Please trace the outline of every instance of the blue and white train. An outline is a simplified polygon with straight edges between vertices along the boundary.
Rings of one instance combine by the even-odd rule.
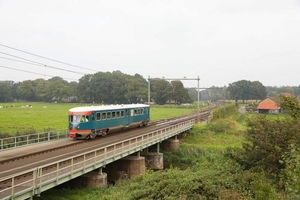
[[[76,107],[69,110],[69,137],[73,139],[92,139],[99,135],[103,136],[111,132],[119,131],[128,128],[140,127],[145,126],[149,123],[150,119],[150,109],[149,105],[141,104],[126,104],[122,105],[98,106]]]

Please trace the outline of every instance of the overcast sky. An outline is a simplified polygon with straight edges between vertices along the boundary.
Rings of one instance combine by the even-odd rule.
[[[77,80],[85,74],[92,74],[98,71],[105,72],[112,72],[117,70],[130,75],[139,74],[146,78],[162,77],[171,78],[200,78],[200,87],[223,86],[236,81],[242,80],[259,81],[266,86],[300,86],[300,0],[146,0],[87,0],[83,1],[73,0],[0,0],[0,80],[11,80],[15,81],[32,80],[39,78],[49,79],[53,76],[59,76],[69,81]],[[16,50],[20,50],[74,65],[73,66],[55,62],[28,54]],[[197,87],[197,81],[182,81],[188,87]],[[40,66],[23,63],[32,61],[39,62]]]

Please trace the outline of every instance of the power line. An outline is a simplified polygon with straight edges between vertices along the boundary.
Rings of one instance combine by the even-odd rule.
[[[83,75],[84,75],[86,74],[82,72],[78,72],[70,70],[60,68],[52,66],[51,66],[41,63],[27,59],[20,57],[9,54],[8,53],[0,52],[0,53],[11,56],[17,58],[21,60],[16,60],[14,59],[3,57],[0,56],[0,58],[9,60],[17,62],[26,63],[24,64],[29,64],[33,65],[46,67],[59,70],[69,72],[78,74]],[[27,60],[25,61],[29,61],[28,62],[20,61],[22,60]]]
[[[82,67],[75,65],[64,62],[49,58],[42,56],[32,53],[25,51],[15,48],[2,44],[0,44],[0,46],[2,46],[8,48],[24,53],[35,56],[45,59],[49,60],[63,64],[75,67],[82,69],[88,70],[91,71],[96,72],[98,71],[90,69],[83,67]]]
[[[1,68],[11,69],[12,70],[24,72],[33,74],[45,76],[53,78],[54,77],[56,76],[52,76],[39,73],[25,70],[19,69],[17,69],[10,67],[0,65]],[[60,77],[65,79],[77,81],[77,79],[72,79],[70,78]]]
[[[19,60],[9,58],[0,56],[0,58],[9,60],[23,63],[28,64],[40,66],[40,64],[36,64],[31,62],[27,62]]]

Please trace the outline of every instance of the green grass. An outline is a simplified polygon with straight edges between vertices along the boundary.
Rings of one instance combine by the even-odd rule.
[[[26,103],[1,103],[0,106],[7,106],[7,108],[0,108],[0,134],[13,135],[17,133],[21,134],[23,133],[27,134],[30,133],[43,132],[46,130],[58,130],[67,129],[68,125],[68,109],[79,106],[86,106],[89,104],[61,103],[50,103],[28,102]],[[162,119],[170,118],[191,113],[195,110],[191,108],[156,108],[158,107],[153,108],[151,107],[150,113],[150,117],[151,121],[156,121]],[[27,105],[32,105],[32,109],[25,106]],[[14,104],[14,108],[10,106]]]
[[[267,119],[272,120],[281,120],[286,118],[287,116],[288,115],[280,114],[267,114],[266,117]]]
[[[244,134],[243,130],[244,128],[238,124],[230,128],[227,128],[225,132],[214,132],[210,130],[209,129],[208,125],[204,124],[196,124],[193,130],[195,134],[188,135],[188,137],[183,141],[188,145],[195,145],[202,149],[209,150],[220,150],[225,149],[229,147],[236,147],[240,148],[242,147],[242,143],[244,140]]]
[[[191,108],[169,108],[155,107],[151,107],[150,113],[150,117],[151,121],[156,121],[158,120],[172,118],[178,116],[189,114],[195,111]]]
[[[15,107],[10,107],[8,106],[12,104],[7,104],[8,108],[4,108],[0,109],[0,121],[2,122],[0,125],[0,133],[7,133],[12,134],[26,132],[30,131],[31,132],[35,131],[36,132],[42,132],[49,129],[58,129],[56,130],[66,129],[68,125],[68,110],[77,105],[73,104],[67,104],[33,103],[27,103],[32,105],[32,108],[28,108],[26,103],[14,103]],[[5,105],[4,103],[0,105]],[[22,106],[25,106],[23,109]],[[46,108],[43,107],[46,106]]]

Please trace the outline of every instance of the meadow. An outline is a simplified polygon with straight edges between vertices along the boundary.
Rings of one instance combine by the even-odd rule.
[[[1,103],[2,108],[0,110],[0,135],[8,135],[12,136],[16,134],[27,134],[32,133],[43,132],[49,130],[60,130],[67,129],[68,125],[68,110],[71,108],[81,106],[89,106],[89,104],[69,103],[52,103],[30,102],[19,102],[17,103]],[[162,119],[170,118],[195,112],[193,108],[188,108],[174,107],[170,108],[158,107],[152,106],[150,112],[150,121],[156,121]],[[31,104],[31,107],[26,106]]]

